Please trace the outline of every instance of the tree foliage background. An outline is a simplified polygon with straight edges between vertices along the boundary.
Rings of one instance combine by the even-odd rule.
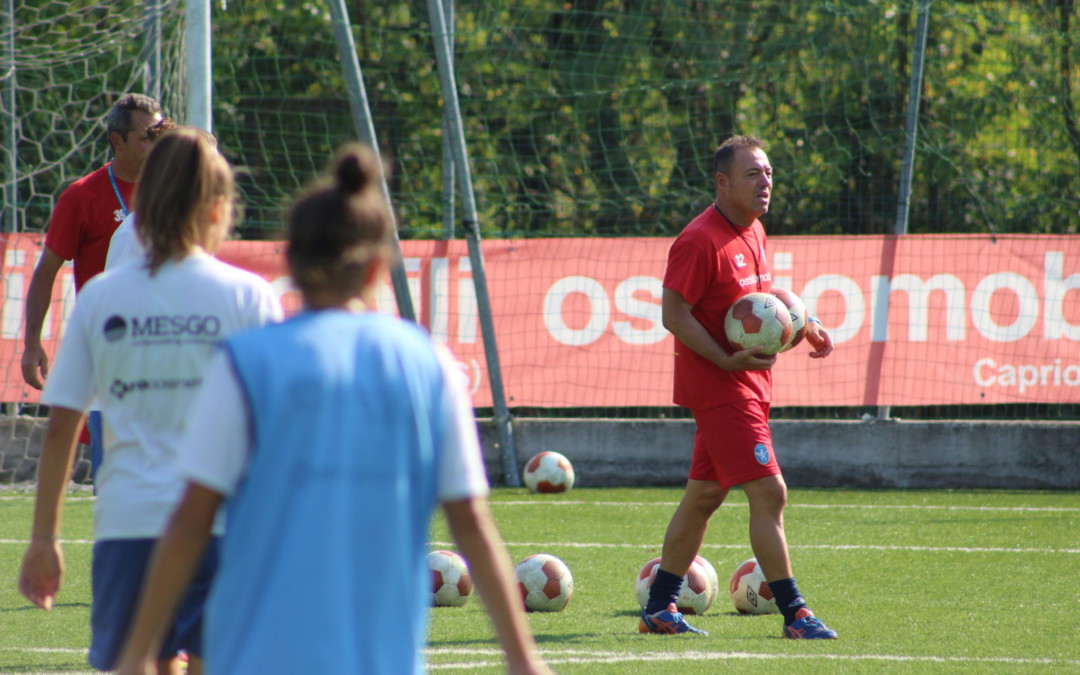
[[[917,10],[915,1],[763,0],[458,0],[454,6],[454,60],[483,236],[671,236],[711,201],[710,163],[715,145],[733,133],[754,133],[767,141],[778,184],[767,225],[772,234],[892,233],[895,225]],[[931,3],[909,232],[1075,233],[1080,225],[1078,10],[1075,0],[980,0]],[[232,0],[213,4],[214,124],[225,152],[239,169],[246,202],[243,236],[272,236],[283,204],[326,165],[335,147],[356,136],[327,7],[320,1]],[[33,148],[20,147],[18,181],[36,180],[42,203],[25,218],[28,229],[45,227],[49,202],[67,182],[104,160],[100,150],[66,151],[48,141],[65,123],[92,124],[114,96],[141,83],[136,75],[73,82],[58,91],[38,69],[34,48],[49,53],[50,38],[72,55],[52,68],[91,72],[105,59],[141,69],[140,29],[149,4],[135,0],[84,1],[42,2],[18,0],[13,20],[21,86],[17,91],[19,133]],[[444,193],[443,110],[428,8],[424,0],[349,0],[348,10],[381,150],[392,166],[391,187],[403,237],[443,237]],[[81,62],[72,41],[88,22],[63,20],[84,6],[100,24],[124,22],[134,29],[93,61]],[[165,40],[179,40],[184,3],[162,1]],[[161,95],[174,117],[183,118],[182,78],[173,74]],[[49,113],[61,106],[44,93],[83,103],[80,120]],[[54,180],[42,166],[65,165]]]

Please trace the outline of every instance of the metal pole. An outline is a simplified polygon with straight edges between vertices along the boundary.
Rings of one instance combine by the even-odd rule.
[[[14,0],[4,0],[3,45],[3,56],[0,67],[3,84],[3,99],[2,106],[4,137],[4,201],[1,228],[5,232],[16,232],[20,230],[18,186],[18,129],[16,107],[17,71],[15,57],[15,23]]]
[[[443,240],[455,239],[455,177],[454,154],[451,142],[449,108],[445,106],[442,125],[443,135],[443,165],[442,169],[443,189]],[[446,0],[443,5],[444,11],[444,18],[449,42],[453,45],[454,35],[454,0]],[[453,50],[451,50],[451,68],[453,63]]]
[[[186,124],[212,132],[212,102],[211,43],[210,39],[211,23],[210,0],[188,0],[186,10],[186,31],[187,35],[186,64],[188,88],[187,95]]]
[[[379,161],[381,172],[382,163],[358,56],[350,25],[344,0],[329,0],[335,38],[345,80],[357,136],[371,147]],[[391,269],[391,279],[399,314],[403,318],[415,322],[416,318],[400,250],[396,219],[393,228],[394,247],[399,254]],[[388,205],[391,201],[385,174],[381,174],[381,188]]]
[[[511,419],[506,403],[487,287],[475,201],[455,77],[452,65],[452,53],[441,0],[428,0],[429,14],[433,30],[437,61],[444,101],[449,114],[451,139],[464,213],[463,225],[467,238],[476,296],[495,414],[494,421],[501,445],[500,452],[505,482],[516,488],[521,485],[521,477],[518,471],[513,439]]]
[[[915,157],[920,103],[931,0],[920,0],[918,4],[918,14],[913,49],[912,70],[910,80],[905,127],[905,140],[899,188],[897,214],[894,232],[898,237],[907,234],[908,228],[911,188]],[[879,406],[877,419],[888,419],[890,415],[890,406]],[[888,304],[888,295],[883,299]],[[888,317],[888,306],[885,311]]]
[[[905,142],[901,173],[895,234],[900,235],[907,234],[911,187],[916,147],[918,120],[928,27],[930,0],[921,0],[919,4],[911,73],[905,128]]]
[[[162,10],[160,0],[145,0],[143,59],[144,67],[144,92],[159,102],[161,98],[161,14]]]

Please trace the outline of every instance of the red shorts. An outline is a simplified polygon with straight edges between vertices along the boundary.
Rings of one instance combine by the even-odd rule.
[[[755,400],[741,400],[706,409],[693,410],[697,428],[689,479],[718,482],[722,488],[729,488],[753,480],[781,473],[773,448],[768,419],[770,404]]]

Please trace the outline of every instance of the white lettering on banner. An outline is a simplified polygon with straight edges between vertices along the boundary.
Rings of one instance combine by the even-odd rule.
[[[449,315],[449,295],[448,291],[449,283],[449,261],[445,258],[432,258],[430,262],[429,291],[429,304],[428,325],[429,331],[434,338],[444,342],[448,339]]]
[[[665,339],[668,333],[662,324],[662,310],[659,302],[662,292],[662,280],[656,277],[644,276],[634,276],[620,282],[613,294],[615,309],[629,318],[648,321],[648,328],[636,328],[632,321],[620,320],[610,321],[612,301],[600,281],[584,276],[571,276],[557,280],[550,288],[544,299],[543,316],[545,327],[554,340],[569,346],[583,346],[593,343],[605,333],[610,322],[613,334],[626,344],[641,345],[655,344]],[[563,317],[563,306],[567,298],[574,293],[584,295],[590,306],[589,317],[585,326],[579,329],[567,326]],[[637,297],[642,291],[657,302],[652,302]]]
[[[473,358],[467,362],[459,361],[456,362],[458,367],[465,376],[467,387],[471,395],[475,396],[479,390],[482,379],[483,372],[477,359]]]
[[[992,358],[981,358],[973,366],[973,380],[978,386],[1015,388],[1022,394],[1030,387],[1061,386],[1075,387],[1080,385],[1080,365],[1072,364],[1062,367],[1061,359],[1055,359],[1053,364],[1006,364],[998,365]]]
[[[25,276],[20,273],[9,273],[4,276],[4,289],[2,318],[0,318],[0,334],[4,339],[15,340],[19,339],[23,320],[25,291],[24,284]],[[9,248],[8,253],[21,252]],[[9,269],[13,266],[6,263],[5,267]]]
[[[424,301],[422,293],[420,273],[422,269],[422,259],[417,257],[403,257],[402,264],[406,277],[406,285],[409,294],[412,300],[417,319],[421,321],[420,311]],[[396,312],[396,304],[393,300],[384,307],[380,302],[379,310],[386,312]]]
[[[610,316],[610,301],[602,285],[592,278],[578,275],[565,277],[556,281],[545,296],[542,313],[545,326],[549,333],[556,341],[569,346],[582,346],[590,344],[600,338],[606,330]],[[588,300],[591,306],[588,323],[581,329],[575,329],[567,326],[563,318],[562,306],[567,297],[576,293],[584,295]]]
[[[936,290],[944,292],[946,307],[946,340],[951,341],[963,341],[965,337],[965,291],[962,281],[953,274],[937,274],[924,281],[918,275],[902,274],[889,279],[883,276],[872,276],[871,281],[871,312],[872,320],[871,339],[875,342],[885,342],[888,338],[888,319],[889,297],[893,291],[904,291],[909,298],[908,327],[908,342],[926,342],[928,338],[930,294]]]
[[[475,291],[471,260],[467,257],[462,256],[459,260],[458,293],[458,321],[457,340],[458,344],[476,344],[479,321],[478,303]],[[479,381],[479,372],[477,378],[477,388]]]
[[[853,279],[842,275],[821,275],[808,282],[800,295],[810,316],[818,315],[817,306],[818,301],[823,294],[831,292],[838,293],[845,302],[846,308],[843,321],[838,325],[827,327],[835,345],[852,339],[859,333],[865,320],[866,306],[862,290]]]
[[[71,268],[71,273],[63,275],[60,279],[62,301],[61,306],[62,311],[61,316],[59,332],[58,334],[62,336],[66,330],[71,314],[74,310],[76,295],[74,280],[73,263],[67,263]]]
[[[652,325],[648,329],[637,329],[630,321],[612,321],[612,328],[615,335],[627,344],[643,345],[654,344],[663,340],[668,334],[662,323],[662,308],[659,303],[641,300],[635,297],[635,293],[641,291],[647,292],[651,298],[658,300],[662,297],[662,279],[646,276],[634,276],[623,281],[617,286],[614,296],[615,308],[627,316],[647,321]]]
[[[977,331],[990,340],[996,342],[1011,342],[1026,337],[1037,321],[1039,301],[1038,294],[1031,282],[1019,274],[1007,272],[990,274],[979,282],[972,295],[972,321]],[[995,322],[990,310],[990,305],[993,295],[1000,290],[1008,290],[1014,293],[1019,304],[1019,309],[1015,320],[1010,324],[1002,326]]]
[[[1044,335],[1046,339],[1056,340],[1062,337],[1080,342],[1080,325],[1070,325],[1063,315],[1063,307],[1066,296],[1070,290],[1080,291],[1080,274],[1075,274],[1063,279],[1064,256],[1062,252],[1045,252],[1044,257]]]
[[[967,318],[982,337],[993,342],[1013,342],[1029,337],[1039,321],[1041,303],[1043,338],[1050,340],[1067,339],[1080,342],[1080,324],[1069,323],[1065,309],[1068,292],[1080,292],[1080,273],[1064,277],[1064,253],[1051,251],[1044,254],[1043,299],[1032,280],[1021,274],[1012,272],[992,273],[982,278],[971,293],[970,308],[965,307],[967,290],[960,278],[952,274],[937,274],[925,279],[913,274],[900,274],[891,278],[875,275],[870,278],[870,303],[871,341],[878,342],[888,341],[889,299],[893,291],[902,291],[908,295],[907,340],[911,342],[928,342],[931,300],[937,290],[944,299],[946,341],[956,342],[967,341]],[[828,326],[835,345],[857,338],[866,320],[866,297],[856,281],[845,275],[821,275],[810,280],[799,294],[811,315],[819,314],[818,305],[822,296],[828,293],[838,293],[844,304],[842,322]],[[1017,306],[1015,316],[1009,324],[999,324],[991,310],[996,294],[1011,294]]]

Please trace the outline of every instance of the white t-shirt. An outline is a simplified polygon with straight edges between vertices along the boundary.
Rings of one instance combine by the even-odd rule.
[[[162,532],[185,484],[177,469],[177,452],[190,415],[190,408],[218,342],[233,333],[283,318],[279,298],[265,279],[199,252],[177,262],[165,263],[152,277],[141,261],[125,263],[92,279],[81,291],[41,400],[50,405],[84,412],[96,402],[103,413],[105,451],[103,463],[96,478],[98,494],[95,504],[95,539],[156,537]]]
[[[139,239],[135,227],[135,212],[128,214],[114,232],[111,239],[107,255],[105,269],[110,270],[122,263],[134,259],[141,259],[145,257],[146,250]]]
[[[250,416],[240,385],[226,355],[220,352],[214,356],[201,389],[188,416],[199,423],[188,426],[180,456],[180,471],[190,480],[229,498],[244,476],[251,452]],[[447,378],[452,396],[453,418],[446,437],[437,483],[437,497],[441,503],[488,495],[489,488],[467,387],[467,379],[446,347],[436,343],[436,353]]]

